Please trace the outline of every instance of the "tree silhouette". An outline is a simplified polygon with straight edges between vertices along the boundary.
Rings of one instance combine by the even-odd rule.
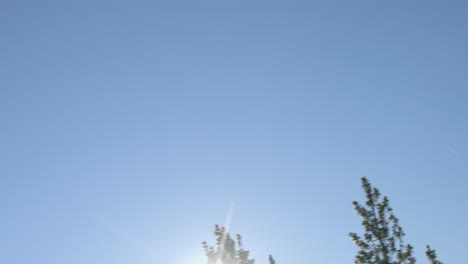
[[[242,240],[241,235],[237,234],[236,237],[236,241],[234,241],[225,227],[221,227],[215,224],[214,234],[216,238],[216,247],[209,246],[207,242],[202,242],[203,247],[207,258],[207,264],[254,264],[256,259],[250,258],[250,251],[243,249]],[[274,259],[270,254],[269,259],[269,264],[276,264]]]
[[[431,249],[429,245],[427,245],[426,255],[428,258],[431,264],[444,264],[438,260],[437,259],[436,251],[432,249]]]
[[[220,227],[216,224],[214,233],[216,238],[216,247],[210,246],[206,242],[202,242],[203,247],[207,258],[207,264],[254,264],[255,260],[250,258],[250,252],[243,249],[242,244],[242,238],[238,233],[236,236],[236,241],[233,240],[225,227]]]
[[[269,263],[272,264],[276,264],[276,262],[272,256],[273,255],[269,255]]]
[[[362,218],[362,225],[364,228],[364,234],[362,238],[354,232],[349,234],[354,243],[360,248],[355,260],[355,264],[413,264],[417,261],[413,255],[413,247],[409,244],[405,244],[403,240],[405,233],[399,224],[399,220],[395,216],[392,209],[389,204],[389,199],[385,196],[381,198],[380,191],[376,188],[372,187],[368,179],[364,177],[361,179],[363,190],[367,199],[364,206],[354,200],[353,203],[356,211]],[[432,264],[444,264],[438,261],[434,250],[427,246],[426,254]]]
[[[362,177],[361,182],[367,200],[363,205],[353,200],[353,204],[357,213],[361,216],[364,229],[364,233],[362,237],[355,233],[349,234],[354,243],[360,248],[355,259],[355,264],[415,264],[416,260],[413,254],[413,247],[409,244],[405,244],[403,240],[405,234],[402,228],[399,224],[398,218],[394,215],[393,210],[390,206],[388,197],[385,196],[381,197],[381,193],[377,188],[373,187],[367,178]],[[241,236],[237,233],[235,241],[230,235],[226,228],[216,225],[214,232],[216,239],[216,247],[209,246],[207,242],[202,242],[203,247],[207,258],[207,264],[255,264],[255,259],[251,258],[248,250],[243,249]],[[436,252],[427,244],[426,255],[431,264],[444,264],[437,259]],[[276,264],[276,260],[269,254],[269,264]]]

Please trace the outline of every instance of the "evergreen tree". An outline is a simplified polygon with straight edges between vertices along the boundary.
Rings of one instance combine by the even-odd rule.
[[[242,239],[241,235],[237,234],[236,237],[236,241],[231,237],[226,228],[217,226],[216,224],[214,233],[216,238],[216,245],[215,247],[207,245],[207,242],[202,242],[203,247],[207,258],[207,264],[255,264],[255,259],[250,258],[250,252],[243,249],[242,244]],[[271,264],[275,264],[275,261],[270,254],[269,260]]]
[[[438,260],[437,259],[436,251],[432,249],[431,249],[429,245],[427,245],[426,255],[428,258],[431,264],[444,264]]]
[[[349,234],[354,243],[360,248],[355,260],[355,264],[413,264],[417,261],[413,255],[413,247],[409,244],[405,244],[403,240],[405,233],[399,224],[399,220],[395,216],[392,209],[389,204],[389,199],[385,196],[381,198],[381,194],[377,188],[372,187],[367,178],[361,178],[363,190],[367,200],[363,206],[354,200],[353,204],[357,213],[362,217],[362,224],[364,228],[364,234],[362,238],[354,232]],[[432,264],[444,264],[437,260],[435,252],[428,246],[426,254]]]
[[[276,262],[272,256],[273,255],[269,255],[269,263],[272,264],[276,264]]]

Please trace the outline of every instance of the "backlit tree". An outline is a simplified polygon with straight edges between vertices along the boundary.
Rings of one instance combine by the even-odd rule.
[[[236,236],[236,240],[232,239],[225,227],[220,227],[216,224],[214,233],[216,238],[216,247],[210,246],[205,242],[202,243],[207,259],[207,264],[254,264],[255,260],[256,259],[250,258],[250,251],[243,249],[242,240],[241,235],[237,234]],[[270,255],[269,260],[271,264],[275,264],[275,260]]]

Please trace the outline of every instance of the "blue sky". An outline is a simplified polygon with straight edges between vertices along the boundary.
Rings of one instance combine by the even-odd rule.
[[[363,200],[359,178],[366,175],[390,200],[421,262],[425,245],[430,242],[445,263],[461,263],[468,244],[467,154],[468,74],[468,5],[460,1],[341,1],[124,1],[1,1],[0,6],[0,111],[1,123],[0,209],[0,262],[12,264],[133,263],[197,264],[202,255],[201,240],[212,242],[213,224],[223,224],[231,204],[235,204],[230,229],[245,236],[245,247],[263,264],[271,252],[279,263],[353,263],[357,249],[346,234],[361,231],[360,220],[352,209],[351,200]]]

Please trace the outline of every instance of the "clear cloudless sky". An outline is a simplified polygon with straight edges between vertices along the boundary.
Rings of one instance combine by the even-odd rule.
[[[427,242],[437,249],[442,260],[450,264],[467,263],[468,227],[468,5],[466,1],[203,1],[0,1],[0,262],[7,264],[198,264],[203,255],[201,241],[213,242],[213,224],[224,224],[232,204],[231,232],[241,233],[258,264],[265,264],[270,252],[280,264],[332,264],[353,263],[357,249],[350,240],[347,232],[361,232],[360,220],[352,208],[352,200],[363,200],[359,178],[366,175],[389,199],[422,264]]]

